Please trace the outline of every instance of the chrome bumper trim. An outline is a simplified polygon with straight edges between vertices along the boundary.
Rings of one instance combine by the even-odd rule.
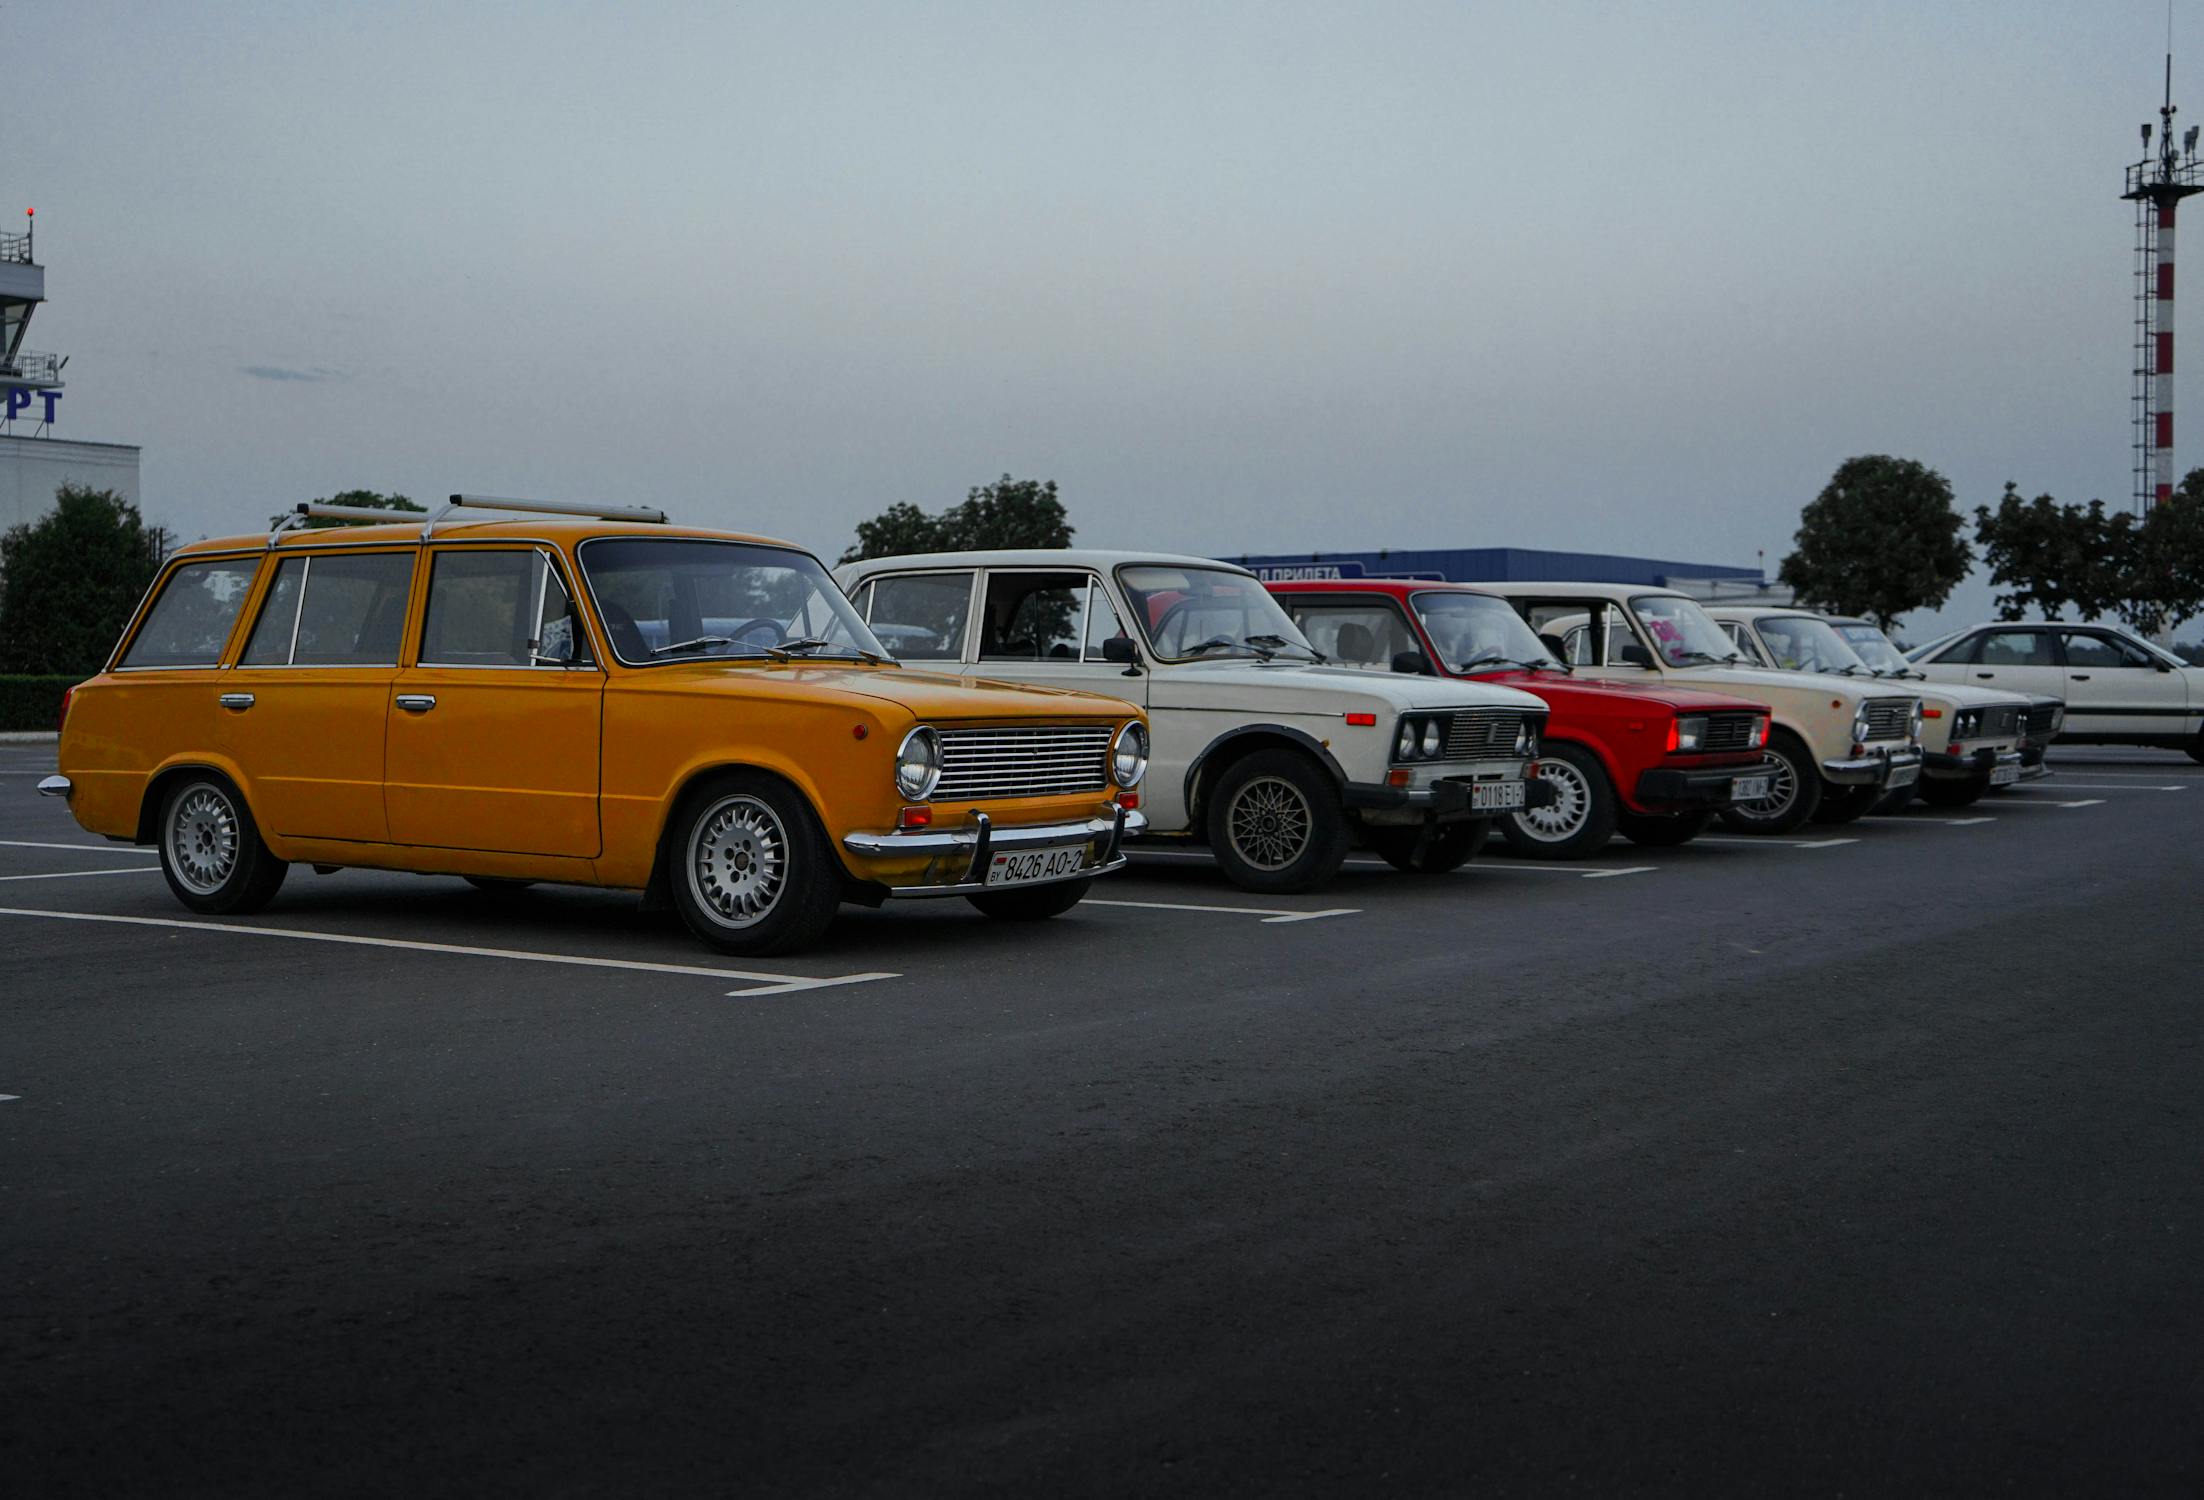
[[[69,798],[73,792],[73,784],[67,776],[53,775],[40,780],[35,789],[42,796]]]
[[[959,829],[849,833],[841,842],[852,854],[868,858],[931,857],[962,851],[1014,849],[1093,839],[1118,832],[1118,819],[1097,817],[1077,821],[1003,828],[995,825],[983,814],[977,826]],[[1136,836],[1146,830],[1148,821],[1142,812],[1122,809],[1122,837]]]
[[[1829,760],[1821,763],[1820,770],[1825,779],[1840,785],[1885,785],[1892,769],[1907,766],[1919,766],[1923,755],[1917,747],[1909,746],[1901,751],[1885,751],[1853,758]]]
[[[886,893],[891,899],[922,899],[971,895],[1006,887],[989,887],[983,880],[969,880],[950,885],[931,885],[890,887]],[[1123,869],[1129,862],[1128,857],[1121,853],[1112,860],[1049,879],[1020,882],[1006,889],[1024,889],[1076,879],[1086,879]]]

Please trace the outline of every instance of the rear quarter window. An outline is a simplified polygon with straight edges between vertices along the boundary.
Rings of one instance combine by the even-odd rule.
[[[125,670],[216,666],[258,569],[259,557],[214,559],[182,564],[169,573],[118,666]]]

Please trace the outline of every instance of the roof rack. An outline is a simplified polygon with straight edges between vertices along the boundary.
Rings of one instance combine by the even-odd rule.
[[[663,510],[646,507],[624,507],[461,494],[451,494],[445,507],[427,518],[420,535],[426,541],[439,523],[458,510],[495,510],[577,516],[598,519],[664,524],[668,518]],[[269,536],[271,547],[281,534],[302,527],[310,519],[324,519],[392,523],[420,513],[302,501],[281,517]]]

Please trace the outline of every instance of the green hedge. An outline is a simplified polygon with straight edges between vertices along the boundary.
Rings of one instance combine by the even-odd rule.
[[[82,675],[0,675],[0,731],[51,731],[56,728],[63,696],[67,689],[84,680]]]

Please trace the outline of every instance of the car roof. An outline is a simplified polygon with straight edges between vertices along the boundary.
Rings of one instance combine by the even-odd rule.
[[[659,523],[542,516],[491,520],[446,520],[433,526],[433,540],[525,540],[569,544],[597,537],[677,538],[743,542],[806,551],[797,544],[757,535],[709,528]],[[268,532],[199,540],[178,548],[178,555],[243,550],[289,550],[337,545],[360,546],[420,543],[429,515],[409,516],[408,520],[391,524],[360,524],[325,528],[288,530],[272,535]]]
[[[1440,591],[1493,594],[1492,586],[1478,581],[1450,581],[1398,578],[1342,578],[1323,579],[1264,580],[1266,588],[1281,593],[1317,593],[1338,592],[1384,594],[1398,596],[1419,592]]]
[[[1651,596],[1686,598],[1692,597],[1679,590],[1658,586],[1606,582],[1505,580],[1477,584],[1482,591],[1513,597],[1576,596],[1626,602],[1633,598]]]
[[[1790,617],[1822,620],[1826,618],[1809,609],[1795,606],[1741,605],[1709,605],[1704,606],[1709,614],[1715,618],[1744,622],[1756,621],[1761,619]],[[1853,621],[1845,621],[1841,623],[1866,623]]]
[[[1063,549],[1009,549],[924,553],[867,559],[840,565],[848,571],[870,571],[947,568],[1085,568],[1104,571],[1117,567],[1146,565],[1206,568],[1248,573],[1244,567],[1210,558],[1157,552],[1067,548]]]

